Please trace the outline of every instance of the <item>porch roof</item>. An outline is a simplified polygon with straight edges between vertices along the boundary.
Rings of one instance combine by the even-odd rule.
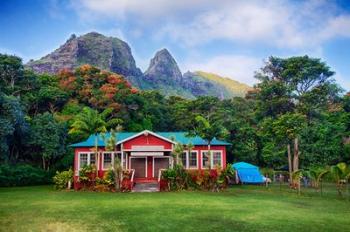
[[[201,145],[207,145],[207,142],[199,136],[191,137],[186,136],[188,132],[153,132],[155,133],[162,137],[169,139],[174,139],[175,142],[178,142],[182,144],[189,144],[190,142],[194,145],[200,146]],[[94,135],[90,135],[88,139],[82,142],[76,143],[69,146],[73,147],[91,147],[95,146],[95,140],[96,136]],[[118,132],[120,133],[116,133],[116,139],[117,143],[119,141],[126,140],[129,138],[141,132]],[[226,146],[231,144],[224,141],[218,140],[216,138],[212,140],[211,145],[222,145]],[[102,138],[101,134],[97,134],[98,140],[98,146],[101,147],[105,146],[104,140]],[[106,133],[104,138],[108,139],[111,135],[110,133]]]

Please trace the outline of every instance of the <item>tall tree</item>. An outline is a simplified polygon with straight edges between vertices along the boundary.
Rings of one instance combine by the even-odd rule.
[[[196,135],[202,138],[207,142],[208,150],[208,156],[209,168],[211,168],[211,144],[214,138],[220,138],[224,137],[227,132],[225,128],[222,126],[222,122],[217,120],[210,121],[210,119],[207,119],[200,115],[196,115],[194,123],[194,126],[190,132],[188,133],[191,135]]]
[[[30,121],[31,127],[30,137],[29,142],[34,155],[40,155],[42,162],[42,166],[44,170],[50,170],[50,165],[56,161],[64,155],[66,150],[66,128],[65,124],[57,122],[52,114],[46,112],[43,114],[38,114]]]
[[[99,160],[98,145],[99,133],[103,133],[107,130],[106,128],[107,124],[105,121],[105,117],[106,117],[104,113],[99,114],[97,110],[93,110],[88,107],[84,107],[81,113],[76,116],[70,130],[69,129],[69,134],[77,135],[81,138],[87,138],[89,135],[94,134],[95,138],[95,147],[94,151],[96,156],[96,159]]]

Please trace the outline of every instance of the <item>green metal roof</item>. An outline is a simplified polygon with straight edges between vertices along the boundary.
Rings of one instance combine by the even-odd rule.
[[[207,142],[205,140],[198,136],[192,137],[187,136],[187,132],[152,132],[154,133],[171,140],[174,139],[176,143],[177,142],[181,143],[182,144],[189,144],[190,142],[194,145],[207,145]],[[95,146],[95,140],[96,136],[94,135],[90,135],[88,139],[82,142],[69,145],[72,147],[91,147]],[[122,141],[139,133],[141,132],[120,132],[116,134],[116,141]],[[231,144],[221,140],[213,139],[211,143],[211,145],[231,145]],[[98,146],[101,147],[105,146],[105,144],[100,133],[97,135],[98,139]],[[110,133],[106,133],[104,138],[108,139],[111,136]]]

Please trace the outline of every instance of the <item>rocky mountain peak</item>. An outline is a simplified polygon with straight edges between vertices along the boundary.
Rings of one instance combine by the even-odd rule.
[[[152,79],[156,81],[163,80],[167,82],[181,81],[182,77],[181,71],[180,70],[175,60],[167,49],[166,50],[165,48],[155,53],[157,54],[151,59],[150,64],[148,68],[144,74],[147,79]]]
[[[73,69],[83,64],[89,64],[98,67],[98,68],[114,72],[121,74],[127,77],[132,76],[141,76],[142,72],[137,68],[129,46],[127,43],[117,38],[108,37],[96,32],[91,32],[78,37],[73,34],[66,42],[53,52],[38,60],[29,62],[27,66],[38,73],[51,73],[53,74],[64,68]]]

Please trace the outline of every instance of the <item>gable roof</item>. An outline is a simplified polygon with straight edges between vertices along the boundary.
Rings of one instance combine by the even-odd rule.
[[[122,132],[116,133],[116,140],[118,145],[123,142],[138,136],[146,131],[151,134],[164,139],[173,143],[189,144],[190,142],[194,145],[207,145],[207,142],[199,136],[192,137],[188,137],[186,132],[151,132],[146,130],[141,132]],[[95,141],[96,135],[90,135],[88,139],[82,142],[76,143],[69,146],[73,147],[95,147]],[[211,145],[224,145],[226,146],[231,144],[224,141],[218,140],[214,138],[211,143]],[[98,141],[97,143],[100,148],[105,146],[104,140],[102,138],[102,134],[98,134],[97,137]],[[110,133],[106,133],[104,138],[108,139],[111,135]]]

